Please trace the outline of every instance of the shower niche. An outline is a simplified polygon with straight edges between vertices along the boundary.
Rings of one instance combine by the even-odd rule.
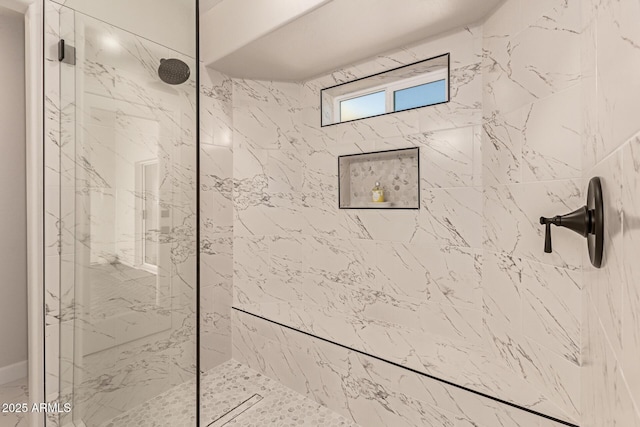
[[[420,205],[419,170],[419,147],[362,153],[339,156],[338,160],[339,192],[339,209],[419,209]]]

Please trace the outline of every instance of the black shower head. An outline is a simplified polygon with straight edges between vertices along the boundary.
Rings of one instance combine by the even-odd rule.
[[[176,85],[181,84],[187,81],[190,75],[190,70],[188,64],[178,59],[172,58],[170,59],[162,59],[158,70],[158,74],[161,80],[167,84]]]

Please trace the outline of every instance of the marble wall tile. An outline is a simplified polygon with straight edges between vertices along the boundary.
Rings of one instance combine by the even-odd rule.
[[[269,193],[284,193],[299,192],[302,190],[305,159],[304,153],[300,153],[296,150],[285,149],[287,150],[269,150],[267,153],[267,161],[265,167],[265,172],[268,178],[268,186],[267,188]]]
[[[595,165],[598,151],[598,147],[602,147],[602,143],[597,140],[603,137],[598,130],[598,108],[597,99],[598,95],[596,74],[597,66],[596,43],[597,45],[596,16],[595,8],[590,7],[592,2],[582,2],[583,6],[582,12],[584,28],[581,34],[581,52],[582,90],[581,99],[582,129],[584,141],[582,145],[582,166],[583,170],[589,170]]]
[[[233,189],[232,179],[233,171],[233,150],[231,147],[206,144],[201,144],[201,184],[203,187],[203,191],[216,190],[222,193],[231,193]]]
[[[474,186],[474,169],[475,127],[467,127],[424,134],[424,142],[421,146],[421,160],[422,184],[423,188],[432,187],[440,187],[444,188],[455,187],[467,187]]]
[[[359,120],[337,124],[337,143],[357,143],[362,141],[373,140],[398,136],[407,136],[418,132],[418,125],[420,116],[416,110],[410,110],[397,113],[373,117],[363,120]]]
[[[558,419],[567,420],[567,414],[557,404],[557,400],[544,394],[539,390],[531,386],[531,381],[527,379],[514,377],[513,372],[510,367],[490,353],[483,357],[468,361],[462,366],[457,384],[491,395],[500,389],[500,395],[510,396],[510,401],[515,402],[520,406]],[[503,378],[510,378],[507,383]]]
[[[304,161],[304,167],[302,171],[301,189],[304,193],[319,194],[316,198],[326,199],[333,205],[335,201],[334,197],[338,191],[338,162],[336,158],[330,150],[311,149],[300,154]]]
[[[580,79],[580,13],[580,2],[541,2],[536,6],[527,9],[538,9],[531,13],[525,13],[524,9],[529,2],[513,0],[506,3],[486,21],[484,28],[484,55],[483,66],[486,78],[483,98],[485,111],[496,111],[511,112],[526,104],[579,83]]]
[[[524,182],[554,179],[579,178],[581,174],[581,139],[582,131],[580,104],[581,106],[581,85],[575,85],[563,91],[558,92],[526,107],[524,112],[525,118],[522,131],[524,137],[522,159],[523,159],[522,178]]]
[[[510,52],[511,77],[529,92],[535,99],[541,99],[579,83],[581,78],[580,65],[580,1],[554,1],[551,8],[547,9],[549,2],[540,2],[538,13],[539,18],[534,21],[533,15],[528,15],[526,10],[522,10],[521,15],[532,22],[513,38],[513,48]],[[530,2],[522,1],[523,5]]]
[[[635,260],[640,250],[640,139],[636,136],[624,147],[623,156],[622,200],[623,214],[623,257],[622,262],[625,273],[625,287],[623,291],[622,345],[624,352],[621,360],[630,393],[634,398],[636,408],[640,408],[640,369],[635,360],[635,356],[640,353],[640,268]]]
[[[523,333],[531,339],[561,355],[566,359],[578,366],[580,365],[580,352],[581,280],[581,275],[579,271],[563,269],[526,260],[523,264],[522,279],[522,322]]]
[[[483,168],[482,131],[482,125],[477,125],[473,127],[474,134],[473,141],[473,186],[477,187],[482,186],[483,182]]]
[[[310,106],[309,101],[305,101],[304,93],[311,92],[308,82],[303,84],[301,100],[301,106],[297,114],[298,128],[299,132],[296,136],[298,149],[315,150],[319,150],[331,147],[336,144],[338,130],[339,126],[329,126],[322,128],[320,125],[320,107],[317,103],[317,98],[314,99]],[[312,85],[313,90],[316,90],[316,86]],[[314,98],[318,94],[314,92]]]
[[[349,231],[349,237],[353,238],[370,239],[381,241],[414,242],[419,228],[420,218],[423,211],[409,210],[400,210],[394,211],[392,215],[383,211],[377,210],[356,210],[352,211],[340,211],[341,227]]]
[[[231,355],[231,329],[230,318],[231,294],[223,294],[224,290],[219,287],[213,286],[202,286],[200,294],[201,314],[201,322],[200,327],[201,335],[200,339],[201,345],[201,360],[200,371],[204,372],[228,360]]]
[[[514,77],[511,64],[512,46],[514,42],[512,34],[518,34],[508,29],[517,25],[518,19],[514,19],[514,16],[507,16],[503,19],[510,21],[501,29],[502,23],[496,24],[496,28],[492,32],[484,31],[482,68],[483,80],[483,88],[482,107],[484,117],[491,116],[498,110],[504,114],[512,112],[537,99],[532,92]],[[499,21],[503,18],[496,18],[512,7],[518,8],[517,1],[508,1],[487,22],[484,27],[490,26],[492,20]],[[498,34],[491,33],[498,30]]]
[[[505,114],[492,113],[484,117],[482,129],[482,184],[487,185],[518,183],[522,181],[524,134],[526,119],[525,112],[522,108],[513,112]]]
[[[298,110],[298,99],[301,87],[297,84],[264,82],[244,80],[233,80],[233,118],[234,130],[233,141],[234,147],[243,149],[252,148],[266,149],[297,148],[297,133],[295,117]]]
[[[517,374],[528,382],[537,385],[541,391],[553,401],[566,414],[564,419],[576,420],[580,419],[580,367],[574,364],[519,333],[503,327],[491,319],[487,319],[485,323],[486,336],[496,357],[507,365]]]
[[[484,251],[482,266],[482,290],[483,308],[487,316],[494,319],[501,324],[514,329],[518,328],[522,323],[521,296],[523,291],[521,282],[522,274],[522,262],[520,258],[506,253]]]
[[[594,268],[585,253],[583,264],[584,286],[592,296],[599,318],[616,354],[620,357],[622,349],[622,311],[621,302],[623,297],[624,281],[623,259],[622,188],[622,152],[618,150],[597,165],[593,170],[588,173],[587,177],[597,176],[601,178],[603,194],[607,194],[604,200],[605,244],[601,269]],[[585,179],[585,188],[589,180]]]
[[[635,101],[640,91],[640,85],[637,80],[632,78],[633,70],[640,67],[640,31],[634,24],[640,16],[640,5],[632,1],[607,1],[599,3],[596,21],[597,100],[598,116],[597,114],[598,132],[602,135],[597,141],[600,145],[596,146],[598,162],[624,143],[638,131],[637,123],[634,119]]]
[[[416,374],[406,372],[395,366],[332,345],[327,343],[240,313],[234,312],[234,357],[290,387],[321,402],[325,405],[362,425],[396,425],[400,426],[449,425],[453,426],[474,425],[485,427],[497,425],[521,426],[526,427],[539,425],[539,417],[497,403]]]
[[[268,287],[268,282],[270,267],[269,263],[270,259],[269,254],[269,238],[264,236],[254,237],[241,237],[234,234],[233,257],[234,268],[233,283],[233,300],[234,304],[248,304],[260,301],[266,303],[279,301],[276,299],[271,299]]]
[[[554,229],[555,254],[543,255],[543,230],[537,218],[571,211],[583,201],[579,179],[581,116],[577,111],[581,88],[579,55],[574,53],[554,62],[553,57],[579,43],[579,6],[551,0],[528,6],[521,0],[507,1],[483,27],[474,27],[367,61],[299,85],[233,80],[234,149],[233,153],[234,303],[246,310],[431,374],[438,375],[560,418],[577,422],[579,415],[578,303],[562,301],[579,293],[582,239]],[[433,396],[401,398],[387,390],[386,405],[415,401],[394,416],[377,409],[355,411],[367,402],[328,392],[348,378],[351,364],[334,354],[343,350],[325,342],[319,364],[299,339],[274,331],[271,325],[249,321],[245,315],[234,316],[234,356],[365,425],[391,422],[395,425],[541,425],[541,420],[530,415],[522,417],[483,401],[471,403],[461,412],[460,403],[432,404]],[[446,52],[452,52],[451,103],[320,128],[319,89],[400,64]],[[420,211],[337,210],[337,155],[414,146],[421,147],[421,207]],[[549,56],[536,51],[534,61],[525,61],[526,49],[540,49],[540,41],[558,32],[562,42]],[[512,357],[507,355],[513,348],[524,352]],[[276,353],[284,364],[269,360]],[[560,140],[565,142],[562,150],[554,150]],[[424,389],[437,395],[436,385]]]
[[[417,231],[411,241],[427,244],[458,246],[480,248],[482,235],[482,191],[478,188],[467,187],[465,188],[449,188],[445,189],[435,188],[422,188],[422,208],[419,214],[419,223]]]
[[[439,248],[416,244],[394,243],[390,244],[377,244],[376,279],[380,288],[385,289],[387,293],[400,297],[418,300],[444,303],[465,308],[479,309],[481,295],[480,284],[479,257],[475,251],[458,247],[445,247]]]
[[[588,427],[604,425],[635,426],[640,425],[640,414],[633,400],[634,395],[626,382],[623,370],[614,353],[611,343],[602,327],[594,304],[589,292],[585,292],[583,298],[583,323],[582,346],[584,362],[582,373],[582,398],[584,402],[584,411],[583,415],[584,425]]]
[[[621,150],[613,151],[632,133],[638,132],[637,126],[628,120],[628,102],[638,91],[634,84],[626,81],[625,70],[616,66],[631,66],[637,61],[637,28],[630,23],[637,14],[637,5],[622,0],[622,2],[601,2],[595,10],[590,40],[583,45],[583,53],[594,59],[584,65],[598,76],[584,109],[592,117],[597,116],[597,127],[591,132],[601,136],[585,144],[585,154],[598,164],[585,176],[602,175],[604,179],[603,186],[607,188],[605,227],[607,241],[603,271],[596,271],[586,264],[585,271],[586,280],[585,295],[592,302],[582,316],[588,327],[583,342],[588,364],[583,375],[585,379],[583,393],[590,402],[591,419],[618,425],[638,425],[638,402],[636,398],[634,412],[633,405],[638,388],[635,364],[630,362],[636,352],[633,307],[635,299],[634,262],[629,259],[626,245],[633,248],[634,222],[634,199],[632,195],[638,180],[635,146],[636,142],[632,139]],[[617,65],[605,63],[615,57]]]
[[[490,250],[522,256],[544,263],[572,269],[580,268],[582,260],[581,255],[586,249],[583,239],[574,233],[568,233],[564,230],[552,229],[553,245],[553,254],[545,254],[542,250],[544,243],[544,228],[539,223],[539,217],[567,213],[584,203],[578,180],[566,180],[562,181],[550,181],[506,186],[484,187],[484,247]]]
[[[257,149],[244,149],[234,146],[233,153],[233,188],[239,192],[248,192],[262,190],[266,190],[266,186],[268,181],[265,171],[267,161],[268,151]],[[234,130],[234,142],[237,135]]]
[[[204,372],[230,359],[231,355],[231,326],[230,321],[233,292],[234,267],[233,262],[234,248],[233,227],[234,223],[233,210],[233,97],[233,84],[231,79],[223,74],[201,65],[200,112],[201,128],[200,151],[200,218],[201,230],[200,255],[201,273],[200,277],[201,295],[201,363],[200,370]]]
[[[232,146],[232,136],[233,132],[232,123],[232,80],[223,74],[200,64],[201,98],[200,113],[201,129],[200,142],[203,144],[208,143],[228,147]]]

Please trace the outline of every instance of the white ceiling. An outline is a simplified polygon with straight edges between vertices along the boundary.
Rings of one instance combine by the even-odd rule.
[[[503,0],[333,0],[292,21],[281,26],[207,65],[234,77],[268,80],[303,81],[349,64],[357,62],[387,51],[409,45],[444,32],[460,28],[480,21]],[[208,0],[216,2],[233,0]],[[216,13],[215,7],[208,13]],[[206,45],[206,40],[201,40],[201,44]]]

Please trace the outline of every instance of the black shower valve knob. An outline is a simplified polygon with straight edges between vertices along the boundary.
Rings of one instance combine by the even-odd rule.
[[[587,238],[588,248],[592,264],[597,267],[601,267],[603,247],[603,211],[602,192],[600,179],[596,177],[589,182],[589,190],[587,200],[587,205],[581,207],[565,215],[557,215],[553,217],[540,217],[540,224],[545,225],[545,238],[544,253],[552,253],[551,225],[567,228]]]
[[[549,218],[541,217],[539,222],[545,226],[545,253],[552,253],[551,232],[551,225],[568,228],[580,234],[584,237],[588,235],[591,228],[591,216],[586,206],[582,206],[574,211],[564,215],[559,215]]]

